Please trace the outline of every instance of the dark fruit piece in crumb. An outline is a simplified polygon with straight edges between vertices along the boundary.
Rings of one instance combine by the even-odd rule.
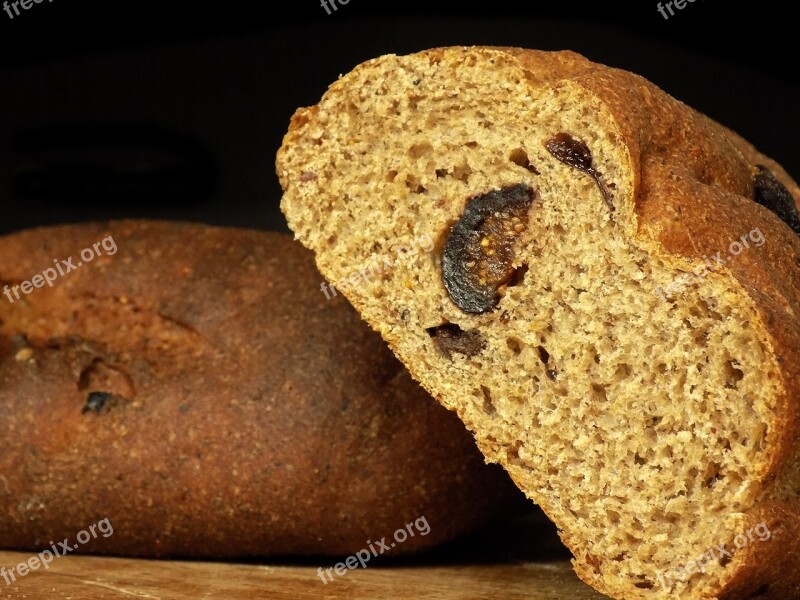
[[[521,183],[470,198],[462,216],[448,232],[442,260],[443,282],[450,298],[463,312],[479,314],[491,311],[498,303],[501,295],[499,289],[510,282],[515,275],[514,260],[514,244],[519,237],[528,227],[528,211],[537,195],[531,188]]]
[[[585,143],[574,138],[566,133],[560,133],[546,142],[546,148],[557,160],[571,167],[584,172],[591,176],[598,186],[605,202],[608,206],[611,212],[615,211],[611,193],[607,186],[602,182],[601,174],[594,169],[591,151]]]
[[[481,334],[477,331],[465,331],[455,324],[448,323],[439,326],[430,328],[426,330],[440,349],[448,358],[452,358],[452,353],[458,353],[470,357],[478,354],[485,348],[485,343]]]
[[[756,165],[757,171],[754,177],[754,200],[774,213],[790,227],[796,234],[800,235],[800,217],[793,197],[786,187],[782,184],[768,168],[762,165]]]

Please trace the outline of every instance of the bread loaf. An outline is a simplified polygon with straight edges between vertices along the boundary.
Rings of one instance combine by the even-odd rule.
[[[797,217],[798,187],[782,169],[735,134],[633,74],[595,64],[574,53],[475,47],[436,49],[409,56],[386,56],[364,63],[332,85],[318,105],[295,113],[276,165],[284,190],[283,209],[299,240],[314,251],[321,271],[383,336],[418,381],[468,425],[488,459],[503,464],[521,489],[554,520],[575,557],[576,572],[588,583],[614,598],[800,598],[800,417],[800,222]],[[427,234],[439,242],[433,253],[391,251]],[[349,274],[367,272],[388,253],[398,260],[355,286]]]
[[[430,525],[427,535],[416,533],[391,552],[396,555],[444,542],[506,511],[519,493],[500,468],[487,466],[461,422],[426,395],[341,296],[325,300],[311,254],[285,235],[184,224],[130,221],[36,229],[0,238],[0,286],[11,294],[0,296],[0,548],[38,550],[75,535],[105,518],[113,525],[113,536],[99,536],[78,549],[83,552],[138,556],[231,557],[300,554],[348,555],[422,517]],[[51,267],[64,272],[41,286],[37,275]]]

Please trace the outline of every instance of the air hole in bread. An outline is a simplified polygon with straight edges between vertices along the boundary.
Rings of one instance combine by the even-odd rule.
[[[506,341],[508,348],[515,354],[520,354],[522,350],[522,346],[521,342],[517,339],[513,338],[508,338]]]
[[[473,172],[471,168],[468,164],[462,164],[455,167],[452,172],[452,177],[466,184],[469,183],[470,176]]]
[[[545,367],[549,364],[550,356],[546,348],[542,346],[538,346],[537,349],[540,360]]]
[[[433,153],[433,149],[432,145],[428,142],[423,142],[411,146],[408,153],[411,158],[416,159],[428,156]]]
[[[522,148],[518,148],[511,151],[508,159],[515,164],[525,169],[529,172],[535,175],[540,175],[540,173],[530,162],[527,152]]]
[[[592,390],[592,399],[596,402],[608,402],[607,386],[598,384],[592,384],[591,388]]]
[[[406,178],[406,186],[412,193],[417,194],[424,194],[427,190],[421,183],[414,175],[409,174]]]
[[[726,383],[726,387],[730,389],[736,389],[739,383],[744,377],[744,372],[738,367],[740,366],[739,362],[733,359],[725,361]]]
[[[490,415],[494,415],[496,412],[496,410],[490,390],[484,386],[480,386],[480,396],[482,399],[482,407],[485,412]]]

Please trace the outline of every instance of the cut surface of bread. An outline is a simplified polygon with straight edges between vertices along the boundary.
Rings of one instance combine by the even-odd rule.
[[[501,462],[522,490],[550,515],[574,554],[577,573],[594,587],[616,598],[800,598],[800,522],[798,440],[800,253],[795,202],[799,189],[780,167],[731,132],[689,108],[638,76],[592,63],[576,54],[473,47],[437,49],[408,56],[386,56],[364,63],[332,85],[317,106],[296,112],[276,165],[285,192],[282,207],[299,240],[315,252],[320,270],[383,336],[412,373],[441,403],[460,414],[489,461]]]

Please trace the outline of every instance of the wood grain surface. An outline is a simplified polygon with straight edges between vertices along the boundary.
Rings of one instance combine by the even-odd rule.
[[[261,559],[238,564],[229,563],[142,560],[72,555],[56,559],[47,570],[39,569],[8,585],[0,574],[0,600],[187,600],[210,599],[233,600],[304,600],[309,599],[338,600],[598,600],[605,598],[584,584],[574,575],[569,562],[570,554],[560,541],[556,527],[537,509],[533,507],[529,513],[488,526],[484,529],[419,555],[384,560],[350,571],[324,585],[316,570],[331,568],[340,559],[324,558],[286,559]],[[35,552],[0,552],[0,567],[8,569],[28,560]]]
[[[568,562],[529,562],[516,564],[427,566],[413,565],[384,567],[378,566],[354,570],[326,585],[318,578],[315,566],[274,566],[138,560],[69,556],[55,560],[48,571],[38,570],[9,585],[0,577],[0,600],[133,600],[137,599],[180,600],[216,599],[235,600],[269,599],[282,600],[326,599],[337,600],[385,599],[446,600],[585,600],[606,598],[577,580]],[[0,565],[9,567],[27,560],[32,554],[0,552]]]

